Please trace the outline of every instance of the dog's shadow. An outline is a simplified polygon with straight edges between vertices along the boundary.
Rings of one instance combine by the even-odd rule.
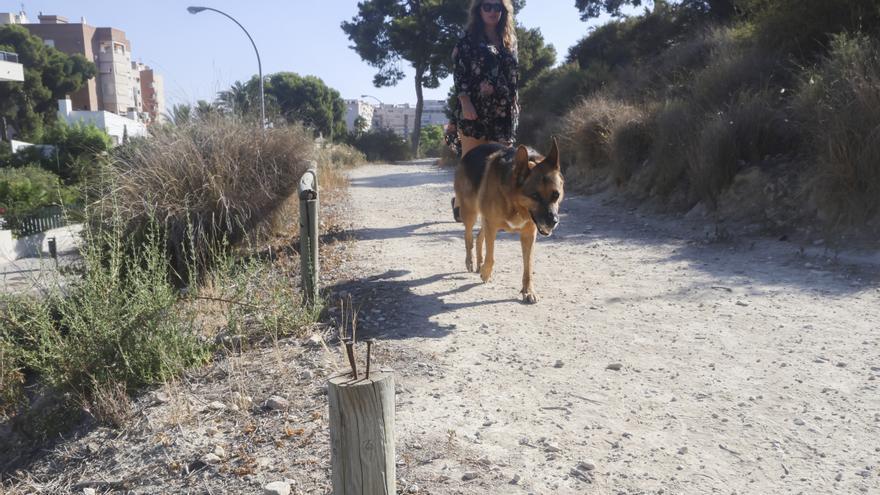
[[[328,310],[329,316],[339,318],[339,300],[350,297],[358,311],[358,335],[364,338],[373,337],[382,339],[433,338],[445,337],[457,329],[456,325],[443,325],[436,322],[435,316],[455,310],[497,304],[520,304],[520,299],[514,298],[448,303],[442,298],[463,293],[480,286],[482,282],[465,283],[447,291],[426,293],[416,288],[451,279],[464,280],[477,274],[463,272],[441,273],[418,279],[408,279],[409,271],[401,270],[391,270],[379,275],[335,285],[327,288],[325,296],[329,301]]]

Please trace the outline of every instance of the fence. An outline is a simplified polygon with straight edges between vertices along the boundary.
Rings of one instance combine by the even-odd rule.
[[[67,224],[61,207],[56,206],[52,206],[39,209],[32,213],[27,215],[15,216],[8,216],[4,219],[0,219],[0,228],[11,230],[15,237],[23,237],[32,235],[56,228],[62,227]]]

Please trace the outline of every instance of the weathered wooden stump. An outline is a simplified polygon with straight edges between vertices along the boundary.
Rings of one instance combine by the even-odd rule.
[[[349,374],[332,378],[328,385],[333,495],[396,495],[396,485],[394,419],[395,409],[394,381],[392,371],[372,371],[368,380],[362,376],[359,380],[353,380]]]

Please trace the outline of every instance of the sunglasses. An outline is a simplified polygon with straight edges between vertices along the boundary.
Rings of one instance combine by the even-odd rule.
[[[505,10],[504,6],[499,3],[482,3],[481,8],[483,12],[488,13],[495,11],[496,12],[504,12]]]

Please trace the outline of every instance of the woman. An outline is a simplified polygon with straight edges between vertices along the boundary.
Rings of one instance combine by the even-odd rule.
[[[509,145],[513,143],[518,120],[518,102],[517,93],[518,71],[517,44],[512,0],[472,0],[465,34],[459,41],[453,53],[455,91],[458,98],[457,119],[456,124],[461,137],[462,157],[478,145],[489,142],[497,142]]]
[[[480,144],[496,142],[508,145],[513,145],[519,114],[517,87],[518,75],[517,41],[511,0],[472,0],[469,10],[469,20],[464,33],[453,51],[454,77],[454,88],[458,101],[456,121],[448,126],[457,128],[459,140],[449,144],[463,156]],[[455,220],[461,222],[459,210],[453,197],[452,203]]]

